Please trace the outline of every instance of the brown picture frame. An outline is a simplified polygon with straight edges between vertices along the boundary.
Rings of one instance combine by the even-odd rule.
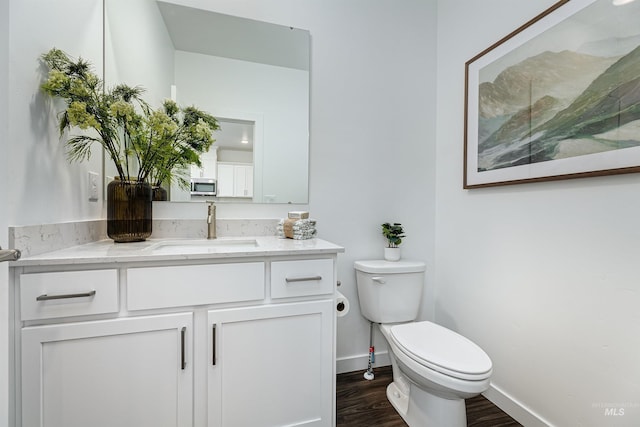
[[[640,1],[626,3],[619,0],[561,0],[465,63],[464,168],[463,185],[465,189],[595,176],[640,172],[640,26],[625,24],[640,16]]]

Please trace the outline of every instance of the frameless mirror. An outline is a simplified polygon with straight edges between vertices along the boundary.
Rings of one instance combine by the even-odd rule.
[[[202,167],[183,172],[195,180],[202,179],[217,180],[216,201],[267,203],[308,203],[309,93],[310,36],[308,31],[183,6],[167,1],[143,0],[105,0],[105,82],[108,87],[121,83],[145,88],[145,99],[156,108],[167,98],[172,98],[181,106],[193,105],[216,116],[222,128],[213,135],[217,142],[201,157]],[[214,197],[172,185],[168,190],[170,201],[200,201]],[[106,161],[104,177],[113,176]]]

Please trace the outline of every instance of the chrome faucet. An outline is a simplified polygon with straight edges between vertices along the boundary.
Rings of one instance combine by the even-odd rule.
[[[0,246],[0,262],[7,261],[17,261],[21,256],[21,251],[16,249],[10,250],[3,250]]]
[[[207,202],[208,206],[207,222],[208,226],[207,239],[216,239],[216,207],[213,201]]]

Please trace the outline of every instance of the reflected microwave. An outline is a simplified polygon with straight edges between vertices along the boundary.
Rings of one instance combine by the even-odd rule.
[[[217,184],[216,179],[208,178],[191,178],[191,196],[216,196],[217,192]]]

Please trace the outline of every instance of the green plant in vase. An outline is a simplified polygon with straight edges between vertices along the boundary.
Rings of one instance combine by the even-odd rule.
[[[151,183],[158,184],[173,180],[172,171],[176,168],[199,163],[199,154],[209,149],[214,140],[211,133],[219,128],[216,119],[194,107],[181,110],[173,101],[167,101],[159,110],[154,110],[142,99],[143,89],[122,84],[105,90],[102,80],[92,71],[90,63],[80,58],[74,60],[61,50],[54,48],[40,57],[49,70],[49,75],[40,88],[46,95],[64,100],[67,106],[59,114],[59,127],[61,138],[67,130],[76,128],[85,131],[80,134],[71,136],[66,141],[68,156],[71,161],[81,161],[90,157],[92,146],[97,143],[101,146],[116,168],[118,177],[107,186],[107,234],[117,242],[123,242],[144,240],[151,235],[152,197]]]

